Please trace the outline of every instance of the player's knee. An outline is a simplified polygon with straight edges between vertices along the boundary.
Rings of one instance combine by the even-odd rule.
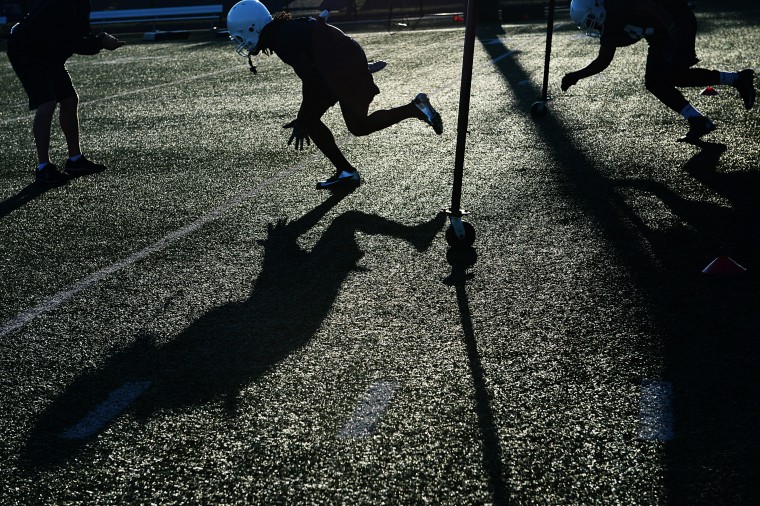
[[[54,100],[50,100],[37,105],[35,109],[39,113],[51,113],[55,110],[57,106],[57,102]]]
[[[368,125],[366,119],[361,120],[359,119],[346,120],[346,125],[350,133],[355,136],[365,136],[371,134],[371,130]]]
[[[51,119],[57,107],[57,103],[55,100],[51,100],[38,105],[35,109],[35,121],[49,121],[50,117]]]
[[[63,107],[74,108],[78,106],[79,102],[79,98],[78,94],[75,92],[70,96],[62,100],[61,101],[61,106]]]

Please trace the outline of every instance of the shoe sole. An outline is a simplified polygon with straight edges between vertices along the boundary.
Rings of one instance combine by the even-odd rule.
[[[48,180],[39,178],[35,178],[35,183],[43,185],[52,186],[60,186],[68,183],[69,179],[64,177],[64,178],[53,180]]]
[[[747,78],[749,81],[749,97],[745,98],[744,94],[740,91],[740,95],[744,103],[745,109],[748,110],[752,109],[756,99],[756,90],[754,86],[754,73],[753,69],[748,71],[742,71],[741,74],[750,76]]]
[[[677,142],[683,143],[696,144],[700,143],[703,136],[708,134],[714,131],[715,127],[714,126],[697,136],[692,136],[686,135],[677,139]]]
[[[340,180],[332,182],[321,181],[316,183],[316,189],[329,189],[338,187],[349,186],[357,186],[361,184],[361,178],[345,178]]]
[[[436,134],[441,135],[443,132],[443,123],[440,115],[431,104],[426,94],[419,94],[414,101],[415,105],[422,111],[425,116],[424,121],[433,128]],[[425,112],[425,108],[429,110],[432,117],[429,118]]]
[[[38,184],[52,186],[59,186],[65,184],[69,182],[70,178],[65,172],[57,172],[57,176],[53,179],[49,179],[41,177],[35,172],[34,177],[34,182]]]

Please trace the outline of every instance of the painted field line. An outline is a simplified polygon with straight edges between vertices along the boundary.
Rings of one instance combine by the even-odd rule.
[[[186,226],[171,233],[154,243],[131,255],[115,263],[105,267],[93,273],[56,294],[45,299],[35,306],[22,312],[12,319],[0,326],[0,338],[22,327],[35,318],[53,310],[77,294],[108,277],[116,272],[166,248],[173,243],[189,235],[208,223],[215,220],[258,194],[269,187],[276,181],[297,171],[313,161],[317,154],[315,153],[300,163],[284,170],[264,181],[249,191],[241,193]]]
[[[641,384],[639,418],[640,418],[639,439],[647,441],[668,441],[674,437],[673,426],[672,401],[673,390],[670,382],[665,381],[643,380]]]
[[[0,338],[22,327],[35,318],[53,310],[77,294],[108,277],[114,273],[143,259],[154,253],[164,249],[171,244],[195,231],[207,223],[214,220],[273,184],[277,180],[297,171],[312,161],[320,154],[316,153],[303,162],[283,171],[262,183],[257,187],[247,192],[238,195],[187,226],[171,233],[157,242],[130,256],[109,266],[103,268],[56,294],[45,299],[37,305],[20,313],[15,317],[0,326]],[[210,76],[231,70],[226,69],[160,85],[153,86],[86,102],[79,105],[111,99],[152,89]],[[434,93],[441,93],[449,91],[459,80],[457,79],[438,87]],[[355,139],[353,135],[347,134],[336,142],[340,146],[348,144]],[[496,59],[510,56],[514,51],[510,51]],[[492,60],[478,68],[483,68],[493,64]],[[0,120],[0,124],[6,122]]]
[[[378,423],[384,414],[393,398],[399,385],[397,383],[389,381],[378,381],[370,386],[365,393],[364,397],[360,402],[351,418],[343,428],[339,434],[341,437],[350,438],[362,438],[373,434]]]
[[[119,388],[110,393],[108,397],[91,411],[81,420],[74,426],[64,431],[60,436],[64,439],[85,439],[97,433],[118,416],[125,410],[151,386],[151,382],[147,381],[141,381],[137,382],[127,382]]]
[[[151,90],[158,89],[209,77],[228,72],[240,66],[232,68],[232,67],[216,71],[198,75],[194,75],[187,78],[154,85],[119,93],[112,94],[104,97],[87,100],[83,100],[79,102],[79,107],[81,108],[91,104],[107,101],[111,101],[120,98],[145,92]],[[24,115],[8,118],[0,119],[2,125],[32,118],[34,114],[31,110]]]

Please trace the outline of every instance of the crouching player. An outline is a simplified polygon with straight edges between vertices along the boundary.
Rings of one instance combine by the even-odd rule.
[[[645,75],[645,86],[659,101],[688,120],[689,130],[679,141],[693,143],[698,142],[701,137],[715,129],[714,123],[693,107],[676,87],[691,87],[723,84],[734,86],[738,91],[747,110],[751,109],[755,101],[754,72],[751,68],[737,72],[723,72],[693,67],[699,60],[695,53],[697,27],[696,18],[685,0],[572,0],[570,8],[571,17],[579,27],[590,35],[599,37],[600,46],[598,56],[584,68],[567,74],[562,78],[561,89],[565,91],[582,79],[599,73],[606,69],[612,61],[618,48],[633,44],[644,38],[649,44]]]
[[[321,119],[330,107],[339,103],[346,126],[353,135],[364,136],[383,129],[407,119],[416,118],[425,121],[440,135],[443,130],[442,119],[422,92],[406,105],[386,110],[369,113],[370,104],[379,91],[374,82],[364,51],[357,42],[332,25],[327,24],[323,18],[292,18],[290,14],[281,12],[272,17],[266,7],[257,0],[242,0],[233,6],[228,14],[228,26],[230,37],[237,46],[238,53],[249,58],[251,70],[256,72],[250,57],[259,53],[269,54],[274,53],[284,62],[292,67],[302,82],[302,99],[297,118],[284,126],[293,130],[287,145],[294,144],[296,149],[302,149],[311,139],[337,170],[334,176],[317,183],[317,188],[327,189],[343,183],[357,184],[361,178],[356,168],[350,164],[339,149],[331,132]]]

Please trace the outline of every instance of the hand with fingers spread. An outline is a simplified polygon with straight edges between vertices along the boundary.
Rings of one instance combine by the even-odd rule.
[[[298,119],[296,119],[282,126],[285,128],[292,128],[293,130],[288,141],[288,147],[293,143],[296,150],[304,150],[304,141],[308,147],[310,144],[310,140],[307,129]]]

